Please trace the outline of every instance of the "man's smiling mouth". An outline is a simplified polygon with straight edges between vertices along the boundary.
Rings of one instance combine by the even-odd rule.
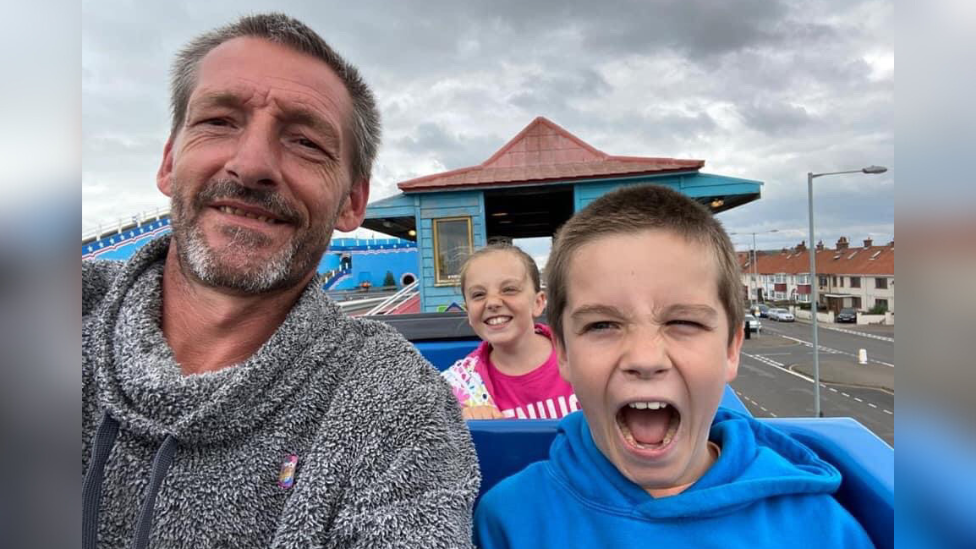
[[[258,213],[231,206],[223,205],[214,207],[219,211],[226,214],[242,217],[249,219],[260,221],[269,225],[274,225],[283,224],[287,222],[270,215],[271,214]]]

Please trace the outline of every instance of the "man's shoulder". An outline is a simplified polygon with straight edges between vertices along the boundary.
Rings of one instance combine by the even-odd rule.
[[[88,315],[97,306],[108,292],[113,282],[124,266],[124,262],[108,260],[91,259],[82,261],[82,315]]]
[[[372,371],[383,377],[394,376],[398,379],[420,376],[426,377],[432,374],[437,374],[436,370],[402,334],[390,325],[380,321],[342,315],[338,327],[343,339],[342,345],[352,354],[353,361],[360,368]]]

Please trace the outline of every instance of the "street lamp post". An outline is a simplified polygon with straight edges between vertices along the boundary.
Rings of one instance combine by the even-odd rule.
[[[817,174],[808,172],[808,193],[810,257],[811,309],[812,340],[814,363],[814,417],[824,417],[821,409],[820,386],[819,349],[818,327],[819,281],[816,272],[816,252],[814,222],[813,193],[813,179],[824,176],[859,173],[870,174],[881,174],[887,171],[886,167],[872,165],[860,170],[856,170],[821,173]]]
[[[778,229],[772,229],[767,231],[751,232],[733,232],[728,234],[731,236],[740,235],[738,234],[746,235],[748,234],[752,236],[751,264],[752,266],[752,280],[749,285],[750,295],[750,307],[753,307],[758,299],[753,300],[753,282],[756,286],[756,294],[758,293],[759,283],[757,279],[757,262],[758,256],[756,242],[756,234],[766,234],[775,233],[779,231]]]

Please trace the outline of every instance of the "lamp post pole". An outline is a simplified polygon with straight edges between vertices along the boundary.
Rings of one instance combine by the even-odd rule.
[[[813,179],[818,177],[834,175],[860,173],[869,174],[878,174],[886,172],[887,168],[879,166],[870,166],[859,170],[841,171],[816,174],[808,171],[808,211],[809,219],[810,263],[811,303],[811,316],[814,371],[814,417],[824,417],[821,407],[820,386],[819,339],[818,327],[819,281],[816,272],[816,254],[813,197]]]
[[[756,234],[767,234],[779,232],[779,229],[772,229],[767,231],[749,232],[730,232],[728,236],[743,235],[752,235],[752,247],[750,255],[751,261],[752,279],[749,284],[750,296],[750,307],[754,306],[758,299],[758,290],[760,286],[758,279],[758,266],[757,268],[758,253],[756,239]],[[757,288],[753,293],[753,284]]]
[[[758,257],[756,243],[756,234],[754,231],[752,234],[753,245],[752,250],[752,260],[753,274],[752,281],[756,286],[755,292],[750,294],[750,298],[751,306],[754,307],[758,299],[757,261]],[[755,300],[751,299],[755,295]]]

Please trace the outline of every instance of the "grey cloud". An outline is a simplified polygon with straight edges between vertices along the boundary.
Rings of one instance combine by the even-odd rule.
[[[428,154],[432,151],[437,151],[436,158],[449,170],[480,164],[504,144],[505,139],[492,136],[476,136],[470,137],[457,134],[450,134],[439,125],[432,123],[424,123],[417,127],[414,133],[396,141],[396,146],[415,154]]]
[[[875,16],[865,25],[865,14],[891,18],[891,3],[830,0],[802,3],[762,0],[736,2],[616,0],[596,4],[584,0],[460,2],[313,3],[283,0],[273,7],[306,21],[361,70],[375,87],[383,111],[386,138],[374,176],[374,198],[393,191],[393,184],[425,168],[410,159],[436,159],[451,169],[481,163],[536,115],[544,115],[607,153],[705,158],[709,171],[765,180],[764,199],[723,215],[729,225],[751,225],[763,219],[794,223],[805,216],[803,175],[808,171],[893,162],[894,81],[873,77],[861,56],[870,51],[893,51],[893,30]],[[265,3],[252,1],[197,3],[182,1],[134,6],[125,2],[83,3],[82,78],[85,171],[91,181],[121,181],[150,188],[168,127],[167,74],[174,53],[188,38],[242,14],[268,9]],[[887,188],[879,187],[864,195],[829,184],[817,196],[826,223],[835,214],[837,223],[894,224]],[[125,205],[111,205],[125,216]]]
[[[790,132],[795,132],[801,130],[803,126],[811,121],[811,117],[804,107],[782,103],[766,103],[754,102],[738,108],[746,123],[756,129],[775,136]]]

